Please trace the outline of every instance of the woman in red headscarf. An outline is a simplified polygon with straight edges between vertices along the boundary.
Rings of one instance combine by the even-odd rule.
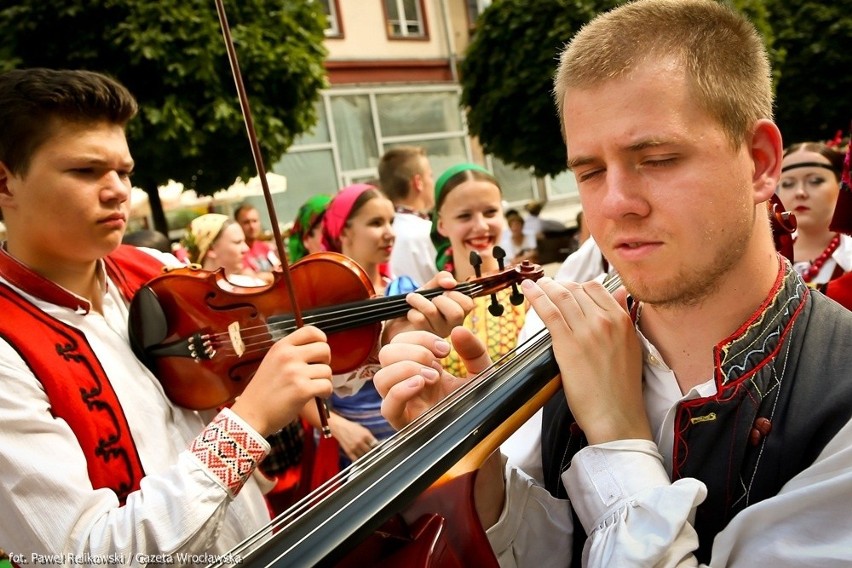
[[[354,260],[365,272],[377,294],[397,294],[413,291],[416,287],[410,278],[393,279],[388,269],[388,262],[394,241],[393,225],[394,207],[391,201],[374,186],[366,184],[355,184],[343,188],[332,199],[325,212],[322,225],[324,248],[328,251],[340,253]],[[381,398],[372,383],[372,376],[379,367],[378,360],[374,355],[364,365],[353,372],[334,377],[335,393],[332,397],[329,425],[341,448],[340,462],[342,467],[363,455],[379,442],[392,434],[394,430],[380,414]]]

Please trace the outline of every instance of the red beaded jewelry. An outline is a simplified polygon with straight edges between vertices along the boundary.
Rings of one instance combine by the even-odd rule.
[[[831,257],[833,253],[838,247],[840,243],[840,235],[836,233],[824,251],[815,259],[811,261],[810,266],[802,275],[803,280],[807,283],[810,283],[812,279],[816,277],[827,260]]]

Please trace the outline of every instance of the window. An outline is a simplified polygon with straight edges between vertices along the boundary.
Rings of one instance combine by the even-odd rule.
[[[472,26],[477,19],[480,14],[492,3],[491,0],[467,0],[467,8],[469,21]]]
[[[328,37],[343,37],[343,31],[339,16],[339,11],[338,0],[320,0],[326,14],[327,20],[327,26],[325,30],[325,35]]]
[[[394,38],[422,38],[426,37],[426,30],[423,15],[422,0],[384,0],[385,11],[387,20],[388,36]]]
[[[504,200],[512,207],[518,207],[531,200],[539,199],[538,187],[535,178],[530,170],[507,164],[491,154],[486,160],[489,168],[500,183]]]
[[[378,161],[382,152],[395,145],[410,144],[424,146],[436,177],[448,167],[457,163],[470,160],[471,152],[459,103],[459,88],[443,86],[415,86],[417,87],[332,89],[324,92],[317,104],[319,122],[312,131],[299,137],[283,156],[273,164],[272,172],[287,176],[287,191],[279,196],[283,198],[280,207],[276,204],[279,221],[284,225],[293,219],[298,208],[309,196],[320,193],[334,194],[343,185],[376,178]]]

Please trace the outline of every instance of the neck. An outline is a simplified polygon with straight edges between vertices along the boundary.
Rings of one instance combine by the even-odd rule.
[[[714,369],[713,353],[715,346],[736,332],[751,316],[766,299],[778,275],[779,263],[775,250],[765,250],[752,261],[742,259],[737,266],[722,276],[704,297],[687,305],[656,305],[643,303],[639,322],[641,331],[660,352],[666,363],[674,372],[683,393],[713,377]]]
[[[380,295],[384,294],[385,284],[384,278],[379,271],[379,265],[376,263],[363,263],[355,259],[352,259],[362,267],[373,287],[376,294]]]
[[[413,199],[408,199],[394,203],[395,208],[400,208],[405,210],[409,210],[419,214],[424,214],[428,208],[424,204],[422,199],[415,198]]]
[[[835,236],[835,232],[831,231],[825,226],[824,228],[813,230],[801,229],[797,231],[794,246],[794,260],[797,262],[805,262],[812,261],[820,256]]]
[[[15,249],[10,245],[7,249],[8,253],[30,268],[34,272],[89,302],[94,312],[102,313],[102,300],[103,286],[98,260],[87,262],[78,263],[60,262],[53,259],[46,262],[41,262],[16,253]]]

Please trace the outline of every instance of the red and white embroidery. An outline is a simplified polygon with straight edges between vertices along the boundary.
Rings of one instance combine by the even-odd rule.
[[[226,409],[221,411],[207,427],[191,444],[190,451],[215,475],[222,481],[232,496],[236,496],[256,467],[267,455],[268,447],[238,421],[231,412]]]

